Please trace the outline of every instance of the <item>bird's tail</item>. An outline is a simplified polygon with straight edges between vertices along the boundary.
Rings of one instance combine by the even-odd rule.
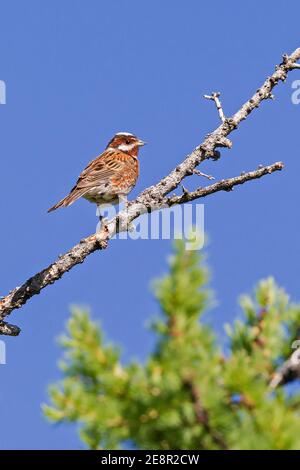
[[[61,207],[66,207],[70,205],[74,202],[84,194],[85,190],[79,190],[75,187],[70,193],[69,195],[68,195],[53,206],[50,208],[49,208],[47,212],[49,213]]]

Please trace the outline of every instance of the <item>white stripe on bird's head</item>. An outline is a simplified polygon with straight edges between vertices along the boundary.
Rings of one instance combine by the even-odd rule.
[[[127,132],[119,132],[114,135],[119,136],[127,136],[134,137],[134,134]]]

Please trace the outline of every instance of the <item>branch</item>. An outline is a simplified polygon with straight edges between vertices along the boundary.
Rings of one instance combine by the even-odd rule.
[[[263,167],[253,171],[247,173],[243,173],[239,176],[219,181],[213,184],[203,188],[201,187],[196,190],[192,192],[185,191],[181,196],[174,196],[166,198],[165,202],[167,206],[171,207],[172,205],[186,203],[212,194],[221,191],[232,191],[234,186],[243,184],[248,181],[259,178],[265,175],[273,173],[273,172],[282,170],[284,168],[284,164],[281,162],[277,162],[269,166]]]
[[[274,389],[281,385],[284,385],[296,379],[300,379],[300,348],[298,347],[292,354],[289,359],[285,361],[281,367],[275,373],[270,383],[270,388]]]
[[[129,203],[130,209],[127,211],[122,211],[106,226],[101,231],[82,240],[65,254],[60,256],[56,261],[46,268],[29,279],[21,286],[16,288],[0,301],[0,334],[16,336],[21,330],[17,327],[3,322],[3,319],[15,309],[21,308],[29,299],[35,295],[39,294],[41,290],[58,280],[73,267],[83,262],[87,256],[91,254],[95,251],[105,249],[108,244],[108,240],[114,235],[122,231],[128,230],[132,220],[143,214],[178,204],[182,204],[199,198],[204,197],[219,191],[231,191],[233,186],[242,184],[250,180],[259,178],[265,175],[283,169],[283,163],[277,162],[272,165],[232,178],[227,179],[197,190],[193,192],[188,192],[184,187],[184,193],[180,196],[175,196],[163,199],[160,203],[152,206],[148,203],[144,205],[133,202]],[[128,212],[134,208],[134,213]]]
[[[95,235],[90,236],[82,240],[68,252],[60,257],[52,264],[26,281],[21,287],[17,287],[4,298],[0,300],[0,328],[0,334],[16,336],[21,330],[16,326],[8,324],[2,320],[13,310],[22,307],[32,296],[39,294],[42,289],[60,279],[64,273],[68,272],[74,266],[83,262],[87,256],[97,250],[105,249],[107,245],[104,231],[99,238]]]
[[[186,177],[193,175],[196,168],[200,163],[209,158],[220,158],[217,148],[222,147],[231,148],[232,142],[226,137],[253,111],[258,108],[262,101],[271,97],[273,88],[281,81],[285,81],[289,72],[295,68],[296,63],[300,58],[300,47],[289,56],[284,55],[282,63],[276,67],[275,72],[269,77],[265,81],[253,96],[230,118],[226,118],[224,122],[205,138],[201,145],[197,146],[173,171],[154,185],[146,189],[133,201],[128,204],[126,209],[121,211],[99,232],[84,239],[78,244],[52,264],[25,282],[21,287],[17,287],[0,301],[0,334],[18,334],[19,328],[4,322],[5,317],[10,314],[13,310],[21,307],[33,296],[39,294],[42,289],[58,280],[75,265],[83,262],[86,257],[95,251],[106,248],[109,240],[118,232],[128,230],[132,221],[144,213],[163,208],[168,194],[176,189]],[[229,180],[225,180],[200,190],[206,192],[206,196],[218,190],[225,190]],[[266,173],[282,169],[282,164],[276,163],[281,166]],[[243,184],[240,180],[233,179],[236,184]],[[249,180],[263,175],[257,176],[249,177]],[[215,189],[218,184],[220,189]],[[205,197],[200,192],[200,197]]]

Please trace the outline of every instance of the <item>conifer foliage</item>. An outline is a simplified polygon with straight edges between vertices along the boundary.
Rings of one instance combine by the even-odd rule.
[[[259,283],[252,297],[242,296],[240,318],[226,328],[228,340],[222,349],[213,329],[201,318],[212,302],[212,293],[207,289],[208,273],[201,255],[195,251],[185,251],[184,242],[177,242],[170,264],[169,273],[155,283],[155,294],[161,309],[159,317],[153,321],[152,326],[156,336],[156,346],[144,365],[134,362],[123,366],[118,347],[104,341],[102,329],[90,318],[89,312],[75,307],[67,326],[67,332],[60,340],[64,352],[60,366],[63,376],[60,383],[52,385],[49,391],[51,404],[43,406],[44,413],[53,423],[72,422],[78,425],[82,440],[89,449],[111,449],[131,447],[149,449],[300,449],[300,395],[298,386],[281,385],[275,388],[270,386],[274,374],[292,353],[291,344],[299,336],[300,306],[291,304],[285,292],[270,278]]]

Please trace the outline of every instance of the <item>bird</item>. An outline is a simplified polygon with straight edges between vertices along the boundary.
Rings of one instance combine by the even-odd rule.
[[[139,175],[139,165],[138,156],[139,148],[147,144],[132,133],[126,132],[117,132],[109,142],[103,153],[90,162],[80,175],[75,185],[67,196],[48,209],[48,213],[60,208],[69,206],[82,197],[89,201],[97,205],[100,222],[104,219],[100,211],[102,205],[110,204],[115,205],[121,200],[125,200],[127,196],[135,186]]]

